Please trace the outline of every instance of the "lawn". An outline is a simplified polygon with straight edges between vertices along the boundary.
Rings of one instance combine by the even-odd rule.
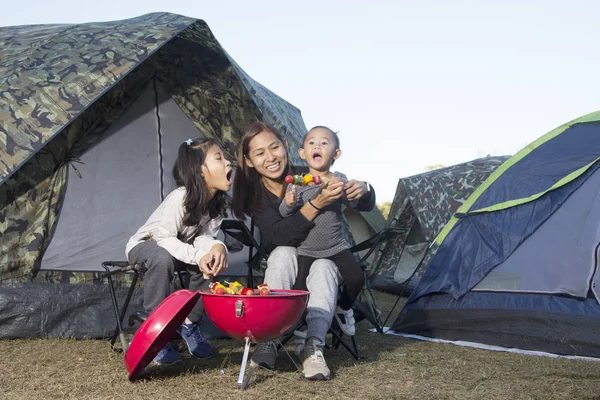
[[[122,354],[112,351],[105,340],[0,340],[0,399],[182,399],[186,398],[303,399],[323,398],[370,399],[549,399],[600,399],[600,362],[593,362],[522,355],[465,348],[454,345],[423,342],[369,332],[369,322],[360,322],[357,335],[360,351],[366,358],[356,361],[343,348],[324,351],[334,379],[325,383],[304,380],[294,369],[294,364],[282,353],[278,359],[278,376],[262,370],[257,371],[248,390],[241,392],[236,386],[243,346],[238,340],[211,340],[216,354],[209,361],[201,361],[185,356],[183,362],[171,367],[148,367],[139,381],[129,382],[122,360]],[[384,310],[391,304],[392,297],[378,294],[378,299]],[[221,375],[219,368],[228,352],[234,349]]]

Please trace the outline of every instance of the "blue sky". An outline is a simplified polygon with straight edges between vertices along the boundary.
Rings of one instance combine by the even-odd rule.
[[[598,50],[600,1],[460,1],[456,0],[372,1],[232,1],[221,2],[170,0],[80,2],[72,0],[32,0],[25,4],[14,1],[2,6],[0,26],[51,23],[74,23],[123,19],[157,11],[173,12],[205,20],[221,44],[253,78],[301,109],[307,127],[324,124],[340,132],[343,155],[334,167],[350,177],[370,181],[377,190],[379,202],[392,200],[398,178],[424,172],[426,166],[436,164],[451,165],[487,155],[512,154],[533,140],[563,123],[600,108],[600,54]]]

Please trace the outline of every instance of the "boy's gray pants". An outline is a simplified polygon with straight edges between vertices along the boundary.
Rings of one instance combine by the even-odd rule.
[[[189,290],[194,291],[208,289],[209,280],[205,280],[199,270],[199,266],[184,263],[176,259],[165,249],[161,247],[154,241],[145,241],[135,246],[128,254],[128,259],[131,264],[139,264],[144,263],[146,268],[144,276],[144,295],[143,304],[144,310],[150,313],[171,293],[171,283],[173,279],[175,271],[180,271],[187,270],[190,275]],[[202,316],[203,310],[201,298],[190,313],[188,317],[192,322],[198,322]]]
[[[332,261],[324,259],[319,259],[312,264],[307,281],[307,287],[310,293],[307,308],[307,327],[306,338],[314,337],[324,342],[336,309],[338,289],[340,278],[336,265]],[[272,251],[267,261],[267,267],[264,280],[272,289],[291,289],[296,279],[298,267],[297,258],[297,249],[293,247],[279,246]]]

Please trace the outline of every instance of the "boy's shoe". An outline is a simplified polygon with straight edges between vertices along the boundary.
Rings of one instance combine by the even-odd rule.
[[[325,344],[319,340],[314,338],[310,338],[305,345],[302,355],[302,362],[305,378],[312,380],[329,380],[331,376],[330,371],[325,361],[322,350]]]
[[[267,342],[259,343],[256,347],[252,355],[251,360],[251,366],[255,367],[260,366],[269,369],[274,369],[278,353],[277,348],[275,341],[269,341]]]
[[[167,365],[175,363],[181,360],[180,354],[172,347],[170,343],[166,343],[168,344],[160,350],[151,363],[158,365]]]
[[[202,359],[210,358],[212,355],[212,350],[210,345],[203,336],[199,328],[198,324],[193,323],[191,324],[182,324],[178,330],[179,333],[185,342],[187,346],[189,351],[193,356],[197,358]]]
[[[337,306],[335,313],[335,318],[342,332],[350,336],[354,336],[356,333],[354,314],[352,308],[348,310],[344,310]]]

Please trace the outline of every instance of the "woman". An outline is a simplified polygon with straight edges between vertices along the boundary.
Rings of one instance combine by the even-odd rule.
[[[323,208],[340,198],[345,193],[348,200],[359,200],[358,210],[372,209],[375,202],[374,191],[367,185],[360,185],[355,181],[350,181],[346,186],[338,179],[332,179],[326,187],[292,216],[283,219],[279,212],[279,208],[285,187],[284,177],[292,172],[287,151],[287,143],[274,127],[264,123],[254,123],[249,126],[242,137],[238,154],[238,163],[234,180],[233,207],[235,215],[239,220],[251,215],[268,245],[268,250],[273,249],[267,262],[265,281],[270,287],[277,289],[292,289],[297,275],[297,253],[296,248],[306,237],[313,226],[313,220]],[[320,380],[330,379],[330,371],[324,359],[322,350],[326,335],[334,315],[339,281],[339,275],[334,263],[328,260],[316,260],[312,267],[306,283],[311,294],[307,306],[307,321],[306,344],[301,357],[306,378]],[[258,344],[252,358],[252,362],[270,369],[274,368],[277,355],[276,344],[272,342]],[[370,189],[365,191],[364,186]]]

